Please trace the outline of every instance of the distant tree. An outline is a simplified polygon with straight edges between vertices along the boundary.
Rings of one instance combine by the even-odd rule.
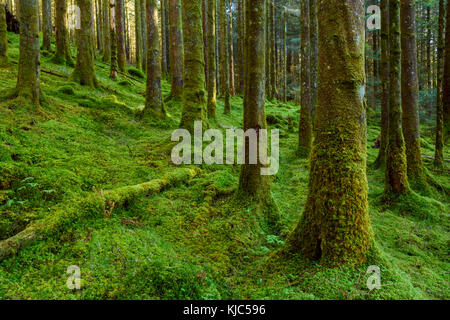
[[[445,38],[444,65],[443,88],[443,108],[444,130],[444,141],[448,141],[450,134],[450,1],[447,1],[446,10],[446,21]]]
[[[136,51],[135,56],[136,54],[136,66],[139,70],[141,67],[141,63],[142,41],[141,37],[142,37],[141,23],[140,4],[139,0],[135,0],[135,32],[136,48],[135,46]]]
[[[116,31],[116,18],[115,11],[116,13],[115,4],[115,0],[109,0],[110,2],[110,11],[109,9],[110,14],[109,19],[110,17],[110,51],[111,55],[110,64],[110,78],[115,79],[117,78],[118,68],[117,50]]]
[[[5,6],[1,4],[0,5],[0,66],[2,66],[6,64],[8,60],[8,47],[7,34],[6,13]]]
[[[208,62],[209,66],[208,69],[208,80],[207,89],[208,93],[207,108],[208,118],[216,118],[216,74],[217,70],[216,65],[216,0],[210,0],[207,7],[207,16],[208,38]]]
[[[110,63],[111,59],[111,36],[110,9],[110,1],[108,0],[103,0],[103,8],[102,12],[103,14],[103,18],[104,40],[103,38],[104,43],[103,46],[104,48],[102,60],[103,62]]]
[[[74,62],[71,55],[69,45],[68,33],[66,25],[67,25],[67,0],[55,0],[56,15],[55,19],[56,29],[56,50],[55,54],[52,59],[53,62],[59,64],[65,64],[70,66],[74,66]]]
[[[51,1],[49,0],[42,0],[42,24],[43,40],[42,49],[44,50],[51,51],[51,47],[52,27],[52,18]]]
[[[124,34],[125,30],[124,25],[124,0],[116,0],[115,7],[115,15],[116,19],[115,23],[116,29],[117,56],[118,67],[121,72],[126,72],[126,60],[125,41]]]
[[[171,68],[170,66],[172,84],[171,89],[170,97],[175,100],[180,99],[182,95],[183,81],[183,37],[182,32],[181,9],[181,0],[169,0],[169,20],[170,52],[170,58]]]
[[[439,11],[438,34],[438,39],[437,62],[437,88],[436,111],[436,138],[435,157],[435,161],[434,163],[437,168],[443,168],[444,159],[443,152],[443,114],[442,91],[442,85],[443,81],[442,76],[442,66],[444,50],[445,38],[444,40],[445,16],[445,5],[444,0],[439,0]]]
[[[229,62],[227,42],[227,26],[226,3],[227,0],[219,0],[220,2],[219,18],[220,24],[220,43],[219,41],[220,49],[220,87],[221,85],[220,91],[225,100],[225,104],[224,109],[225,114],[229,114],[231,111],[230,103],[229,68]]]

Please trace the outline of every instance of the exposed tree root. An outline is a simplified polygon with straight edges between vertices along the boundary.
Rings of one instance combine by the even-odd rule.
[[[64,229],[64,226],[82,217],[98,215],[102,211],[104,216],[108,218],[111,214],[114,208],[123,207],[136,198],[144,196],[150,196],[161,192],[177,184],[187,182],[199,174],[200,170],[184,168],[175,170],[159,179],[155,179],[145,183],[137,185],[124,187],[108,191],[97,191],[84,198],[77,199],[69,204],[65,203],[55,206],[50,214],[45,218],[32,222],[26,229],[15,235],[5,240],[0,242],[0,261],[14,254],[22,248],[38,240],[41,240],[59,231]],[[69,209],[66,205],[70,205]]]

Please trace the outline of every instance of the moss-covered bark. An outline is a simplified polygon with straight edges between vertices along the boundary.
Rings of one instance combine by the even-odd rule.
[[[170,58],[171,84],[172,82],[170,97],[176,100],[181,99],[182,95],[183,81],[183,38],[182,33],[181,10],[181,0],[169,0],[169,20],[170,54]]]
[[[244,58],[243,60],[244,54],[244,11],[243,4],[244,0],[237,0],[237,41],[236,64],[235,62],[236,68],[236,75],[235,92],[238,94],[242,94],[244,90],[243,85],[244,87],[244,73],[243,75],[244,69]]]
[[[235,80],[234,59],[234,55],[233,34],[233,17],[231,0],[228,0],[228,46],[229,68],[229,76],[230,82],[229,80],[230,88],[230,95],[235,95]]]
[[[365,16],[363,2],[358,0],[319,0],[319,62],[318,71],[319,75],[318,102],[314,128],[315,138],[310,158],[311,170],[309,180],[308,196],[302,218],[289,240],[292,249],[301,251],[305,257],[334,265],[362,262],[369,248],[371,240],[368,210],[368,186],[366,174],[366,111],[364,105],[365,83],[364,52],[364,42]]]
[[[161,83],[161,60],[160,41],[158,17],[158,9],[156,0],[146,0],[146,11],[148,35],[147,42],[147,69],[146,92],[146,104],[141,116],[143,117],[156,118],[165,118],[165,113],[162,100]]]
[[[103,8],[102,12],[103,16],[103,22],[104,36],[103,40],[104,42],[103,47],[104,47],[102,59],[103,62],[110,63],[111,59],[111,41],[110,20],[110,4],[109,0],[103,0]]]
[[[270,63],[270,88],[269,99],[278,98],[277,79],[277,58],[276,60],[277,51],[275,35],[275,7],[273,1],[269,1],[269,8],[268,6],[269,13],[269,17],[270,21],[269,26],[270,55],[269,59]]]
[[[6,13],[5,6],[2,4],[0,4],[0,66],[2,66],[6,64],[8,60],[8,49],[7,34]]]
[[[380,40],[381,50],[380,75],[381,79],[381,123],[380,146],[378,156],[375,162],[375,167],[380,167],[385,165],[387,148],[389,115],[389,77],[389,5],[388,0],[381,0],[381,42]]]
[[[437,87],[436,110],[436,135],[435,158],[434,163],[437,168],[443,168],[444,161],[443,150],[443,115],[442,92],[442,65],[444,49],[444,28],[445,6],[444,0],[439,0],[439,13],[438,34],[437,63]]]
[[[447,0],[446,13],[446,27],[445,36],[444,61],[443,89],[443,110],[444,128],[444,132],[443,136],[445,141],[447,140],[450,134],[450,41],[447,40],[450,39],[450,2]]]
[[[387,193],[401,194],[408,191],[407,170],[407,164],[404,137],[402,130],[401,84],[401,55],[400,22],[400,0],[389,0],[389,12],[390,30],[389,34],[390,52],[390,88],[389,111],[388,142],[386,160],[386,176],[385,189]]]
[[[141,45],[142,41],[141,38],[142,34],[141,29],[141,19],[140,8],[140,4],[139,0],[135,0],[135,35],[136,45],[135,50],[136,50],[135,54],[136,62],[136,68],[140,69],[141,67],[141,54],[142,50]]]
[[[180,127],[188,130],[193,134],[195,121],[200,121],[204,122],[203,128],[207,128],[206,116],[207,118],[205,82],[204,67],[205,62],[203,54],[202,17],[201,0],[182,0],[182,14],[183,28],[184,50],[183,106]]]
[[[143,69],[145,73],[147,69],[147,53],[146,55],[147,49],[147,32],[146,15],[145,0],[140,0],[141,12],[141,22],[142,38],[142,52],[143,50],[142,59],[142,69]]]
[[[229,74],[229,62],[227,40],[227,27],[226,4],[226,0],[219,0],[219,12],[220,34],[220,39],[219,43],[220,47],[220,63],[219,67],[220,73],[220,94],[224,97],[225,101],[224,110],[225,114],[231,113],[229,97],[230,99]]]
[[[49,0],[42,0],[42,26],[43,40],[42,49],[44,50],[51,51],[51,47],[52,27],[52,20],[51,1]]]
[[[56,50],[55,54],[52,59],[53,62],[59,64],[65,64],[70,66],[74,66],[74,62],[71,55],[69,45],[69,37],[67,29],[67,0],[55,0],[56,15],[55,16],[56,31],[55,35],[56,39]]]
[[[29,100],[36,106],[40,105],[41,94],[40,81],[40,59],[39,26],[38,22],[39,18],[38,11],[38,0],[19,1],[20,23],[20,50],[16,91],[17,97]]]
[[[301,0],[301,16],[300,14],[301,31],[301,106],[299,126],[299,154],[303,156],[308,155],[311,147],[312,137],[312,128],[311,105],[311,84],[310,71],[311,67],[310,36],[310,29],[309,0]]]
[[[216,23],[216,14],[215,10],[216,6],[216,0],[210,0],[207,7],[207,17],[208,39],[208,80],[207,89],[208,93],[207,106],[207,113],[209,118],[215,118],[216,116],[216,63]]]
[[[109,9],[110,15],[110,49],[111,53],[110,66],[110,78],[115,79],[117,78],[118,66],[117,54],[117,50],[116,31],[116,27],[115,4],[115,0],[109,0],[110,2],[110,11]]]
[[[92,0],[77,0],[76,4],[80,9],[81,17],[81,28],[76,30],[77,48],[77,55],[75,68],[70,78],[73,81],[78,82],[82,85],[92,87],[97,87],[97,82],[94,65],[94,46],[93,48],[94,40],[92,31],[93,29],[93,23]]]
[[[245,70],[246,79],[245,83],[244,102],[244,114],[243,119],[244,127],[244,131],[251,129],[258,131],[267,128],[265,112],[265,50],[266,46],[265,31],[266,0],[247,0],[246,13],[246,45],[252,49],[247,51]],[[257,201],[265,201],[271,198],[270,191],[270,182],[269,177],[261,174],[262,165],[258,153],[256,164],[250,164],[249,158],[250,148],[247,138],[245,144],[245,163],[241,167],[238,193],[243,196]],[[256,52],[260,54],[253,54]]]
[[[311,114],[314,115],[316,110],[317,102],[317,84],[318,76],[317,72],[318,60],[318,33],[317,0],[309,0],[310,12],[310,51],[311,59],[310,57],[311,65],[311,76],[310,80],[311,88]]]
[[[418,99],[419,87],[418,89],[416,38],[415,5],[415,0],[401,0],[401,39],[402,61],[401,69],[402,73],[401,81],[402,121],[403,133],[405,141],[407,164],[408,178],[419,178],[423,176],[424,170],[420,145],[420,129]]]
[[[115,10],[116,24],[115,22],[116,32],[117,54],[118,69],[122,72],[126,72],[126,58],[125,43],[124,34],[125,30],[124,21],[124,0],[116,0],[115,5]]]

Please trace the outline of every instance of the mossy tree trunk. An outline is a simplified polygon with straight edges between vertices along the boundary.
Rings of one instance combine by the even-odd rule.
[[[104,43],[103,45],[104,49],[102,59],[103,62],[110,63],[111,59],[111,34],[110,27],[111,29],[110,22],[110,5],[109,0],[103,0],[103,8],[102,12],[103,16],[103,23],[104,37],[103,39]]]
[[[444,29],[445,5],[444,0],[439,0],[439,13],[438,34],[437,65],[437,89],[436,112],[436,140],[435,155],[435,159],[434,163],[437,168],[443,168],[444,161],[443,150],[443,116],[442,93],[442,65],[444,49]]]
[[[401,0],[401,41],[402,63],[401,67],[402,73],[401,81],[402,123],[406,149],[407,167],[408,176],[410,179],[423,177],[424,171],[420,146],[420,129],[418,99],[419,91],[418,85],[417,64],[417,50],[416,33],[415,10],[415,0]]]
[[[124,27],[124,21],[123,17],[124,7],[124,0],[116,0],[115,7],[115,15],[116,19],[115,23],[116,29],[116,36],[115,40],[117,44],[117,57],[118,67],[121,72],[126,72],[126,54],[125,50]]]
[[[208,79],[207,89],[208,93],[207,108],[209,118],[216,118],[216,53],[216,14],[215,10],[216,6],[216,0],[210,0],[207,7],[207,17],[208,39]]]
[[[16,90],[17,97],[29,100],[36,106],[40,105],[41,94],[40,81],[40,69],[39,26],[38,22],[39,18],[38,11],[38,0],[19,0],[20,24],[20,49]]]
[[[307,156],[310,151],[312,139],[312,129],[311,106],[311,82],[310,71],[311,67],[310,58],[311,58],[310,51],[310,25],[309,4],[309,0],[301,0],[301,14],[300,16],[301,32],[301,105],[299,128],[299,154],[302,156]]]
[[[235,81],[234,60],[234,55],[233,34],[233,25],[232,21],[233,21],[232,9],[231,0],[228,0],[228,49],[229,63],[230,95],[235,95]]]
[[[59,64],[66,64],[70,66],[74,65],[70,52],[69,43],[69,37],[68,32],[66,27],[67,23],[67,0],[55,0],[56,14],[55,18],[56,30],[56,51],[54,56],[52,59],[53,62]]]
[[[287,103],[287,14],[285,10],[284,10],[282,14],[283,22],[283,32],[282,41],[283,45],[282,50],[282,83],[283,101]]]
[[[49,0],[42,0],[42,24],[43,40],[42,49],[44,50],[51,51],[51,47],[52,27],[52,18],[51,1]]]
[[[115,79],[117,78],[118,68],[117,50],[116,31],[116,18],[115,11],[116,13],[115,4],[115,0],[109,0],[110,2],[110,11],[109,9],[110,15],[110,49],[111,53],[110,66],[110,78]]]
[[[93,26],[92,4],[92,0],[77,0],[76,4],[80,8],[81,28],[76,30],[77,48],[77,55],[75,68],[71,76],[71,80],[78,82],[82,85],[88,86],[93,88],[98,86],[94,65],[94,48],[93,46],[94,42],[92,30]]]
[[[0,4],[0,66],[2,66],[6,64],[8,60],[8,47],[7,34],[6,13],[5,6],[2,4]]]
[[[145,1],[147,0],[140,0],[141,11],[141,18],[142,42],[143,46],[142,51],[143,52],[142,57],[142,69],[143,69],[145,73],[147,69],[147,53],[146,55],[147,49],[147,34],[146,13],[146,8]]]
[[[443,110],[444,128],[444,132],[443,136],[445,141],[449,138],[450,130],[450,39],[450,1],[447,1],[446,12],[446,23],[445,40],[444,57],[444,63],[443,88]]]
[[[317,72],[318,58],[318,22],[317,11],[318,9],[317,4],[317,0],[310,0],[310,38],[311,72],[310,70],[311,76],[310,80],[311,92],[311,115],[315,114],[317,103],[317,90],[318,82],[317,84],[318,76]]]
[[[389,113],[389,72],[389,4],[389,0],[381,0],[381,39],[380,43],[381,49],[380,75],[381,79],[381,123],[380,146],[378,156],[375,162],[375,167],[380,167],[384,166],[386,162],[386,158],[388,135]]]
[[[238,48],[237,46],[236,65],[236,87],[235,89],[237,94],[242,94],[244,89],[244,64],[244,17],[243,10],[244,12],[243,4],[244,0],[238,0],[237,9],[237,30],[238,34],[237,38],[237,42]]]
[[[182,18],[184,46],[184,69],[183,92],[183,106],[180,127],[189,130],[192,134],[194,131],[194,121],[202,121],[204,124],[203,128],[207,128],[206,116],[207,118],[206,99],[205,84],[203,46],[202,25],[202,15],[201,0],[182,0]]]
[[[269,37],[270,55],[269,59],[270,67],[270,89],[269,98],[271,99],[278,98],[277,85],[277,70],[276,66],[277,66],[276,54],[277,52],[275,34],[275,9],[274,2],[269,0],[269,8],[268,6],[270,22],[269,25],[270,26],[269,31]]]
[[[368,186],[366,174],[366,113],[364,105],[365,80],[364,55],[364,42],[365,16],[363,1],[357,0],[319,0],[317,5],[320,9],[318,13],[319,29],[318,103],[314,128],[315,138],[310,158],[310,169],[308,196],[302,217],[296,229],[291,235],[289,242],[292,250],[298,250],[307,258],[320,261],[327,264],[338,265],[346,263],[359,263],[364,259],[371,243],[368,208]]]
[[[387,193],[400,194],[405,193],[409,190],[407,178],[407,165],[404,136],[402,130],[401,84],[401,57],[402,53],[401,49],[400,16],[400,0],[389,0],[389,12],[390,30],[389,34],[390,52],[390,86],[388,139],[386,161],[386,176],[385,189]]]
[[[181,0],[169,0],[169,8],[170,42],[170,48],[171,78],[172,82],[170,97],[176,100],[181,99],[182,95],[183,81],[183,37],[182,32],[181,9]]]
[[[147,44],[147,69],[146,92],[146,104],[141,116],[143,117],[160,118],[160,119],[165,117],[165,113],[162,100],[161,85],[161,58],[160,41],[158,17],[158,9],[156,0],[146,0],[146,11],[148,35]]]
[[[140,4],[139,0],[135,0],[135,33],[136,45],[135,49],[136,51],[135,55],[136,61],[136,68],[140,69],[141,67],[141,54],[142,50],[141,45],[142,41],[141,38],[142,34],[141,27],[141,19],[140,8]]]
[[[226,0],[220,0],[219,7],[220,37],[220,43],[219,41],[220,49],[220,67],[219,65],[220,73],[220,91],[225,100],[225,104],[224,109],[225,114],[230,114],[231,110],[229,98],[230,98],[229,75],[229,66],[227,40],[227,27],[226,4]]]
[[[271,74],[270,71],[271,65],[270,60],[271,52],[270,54],[271,48],[270,43],[270,10],[268,9],[270,6],[270,0],[266,0],[266,7],[265,28],[265,41],[266,45],[265,50],[265,90],[267,99],[271,100],[272,98],[270,95],[271,90],[270,85],[271,84],[270,79]]]
[[[208,60],[208,41],[207,16],[207,12],[209,5],[206,0],[202,0],[202,21],[203,41],[204,47],[205,67],[205,71],[204,69],[205,75],[205,82],[207,85],[208,81],[208,69],[209,65]]]

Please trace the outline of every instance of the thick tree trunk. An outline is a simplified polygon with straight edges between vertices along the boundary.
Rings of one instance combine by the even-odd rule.
[[[407,192],[409,188],[407,178],[407,163],[405,149],[405,143],[402,128],[401,86],[401,57],[402,53],[401,49],[400,22],[400,0],[389,0],[390,32],[389,31],[390,52],[390,91],[388,141],[386,163],[386,176],[385,189],[387,193],[401,194]]]
[[[207,89],[208,93],[207,108],[209,118],[216,118],[216,53],[216,14],[215,10],[216,6],[216,0],[210,0],[207,7],[207,17],[208,39],[208,74],[208,82]]]
[[[303,215],[290,240],[293,249],[301,251],[305,257],[334,265],[349,263],[358,263],[364,260],[370,246],[370,238],[368,206],[368,186],[366,174],[366,113],[364,105],[365,80],[364,69],[364,44],[365,15],[363,2],[359,0],[318,0],[319,31],[318,102],[315,126],[315,138],[310,160],[311,167],[307,201]]]
[[[94,48],[93,46],[94,42],[92,30],[93,25],[92,4],[92,0],[77,0],[76,4],[80,8],[81,28],[76,30],[77,44],[77,55],[75,68],[71,76],[71,80],[78,82],[82,85],[93,87],[97,87],[97,82],[94,65]]]
[[[69,45],[69,37],[66,26],[67,24],[66,18],[67,14],[67,4],[66,0],[55,0],[56,13],[56,17],[55,21],[56,25],[56,52],[52,60],[54,63],[61,64],[66,64],[70,66],[74,65],[70,52]]]
[[[110,49],[111,53],[110,66],[110,78],[115,79],[117,78],[118,67],[117,52],[117,48],[116,25],[116,18],[115,11],[116,13],[115,4],[115,0],[109,0],[110,2]]]
[[[202,30],[202,19],[201,0],[182,0],[183,37],[184,41],[184,64],[183,103],[182,118],[179,126],[188,130],[192,133],[194,132],[194,121],[200,121],[204,122],[203,128],[207,128],[206,117],[207,110],[206,105],[205,78],[204,73],[203,41]]]
[[[6,13],[5,6],[1,4],[0,5],[0,67],[4,65],[8,62],[8,47],[7,34]]]
[[[301,5],[301,42],[301,106],[299,126],[299,154],[303,156],[308,156],[311,147],[312,137],[311,101],[311,86],[310,71],[311,67],[310,58],[310,29],[309,0],[302,0]]]
[[[228,115],[231,111],[229,97],[230,99],[229,76],[228,54],[227,41],[227,34],[226,5],[226,0],[220,0],[220,9],[219,13],[220,25],[220,69],[220,83],[221,87],[220,91],[225,100],[224,113]]]
[[[39,31],[38,0],[19,1],[20,23],[20,49],[18,69],[18,76],[16,90],[17,96],[31,101],[35,106],[39,106],[41,97],[40,78],[40,64]]]
[[[444,0],[439,0],[439,12],[438,35],[437,65],[437,90],[436,113],[436,140],[435,155],[435,159],[434,163],[437,168],[443,168],[444,161],[443,150],[443,116],[442,93],[442,65],[444,50],[444,33],[445,5]]]
[[[123,0],[116,0],[115,7],[115,14],[116,20],[115,18],[116,36],[115,41],[117,44],[117,58],[119,70],[124,73],[126,70],[126,56],[125,47],[124,30],[123,11],[124,7]]]
[[[402,119],[403,133],[405,140],[408,178],[418,178],[423,175],[424,171],[420,146],[420,125],[419,118],[418,97],[419,91],[418,86],[416,40],[415,0],[401,0],[401,41],[402,63],[401,68],[402,72],[401,83]]]
[[[183,81],[183,37],[182,33],[181,10],[181,4],[180,0],[169,0],[169,4],[170,8],[169,10],[170,30],[170,57],[172,81],[171,92],[170,97],[176,100],[180,99],[182,95]]]
[[[42,24],[43,38],[43,42],[42,49],[44,50],[51,51],[51,47],[52,27],[52,20],[51,1],[49,0],[42,0]]]
[[[140,69],[141,67],[141,52],[142,50],[141,45],[142,41],[141,38],[142,34],[141,29],[141,19],[140,8],[140,4],[139,0],[135,0],[135,28],[136,46],[136,50],[135,54],[136,58],[136,68]]]
[[[146,104],[141,116],[143,117],[158,118],[165,118],[165,113],[162,100],[161,85],[161,61],[160,38],[159,34],[158,11],[156,0],[146,0],[146,10],[148,35],[147,44],[147,69],[146,92]]]
[[[389,112],[389,61],[389,0],[381,0],[381,39],[380,43],[381,47],[381,61],[380,66],[381,88],[381,122],[380,145],[378,156],[375,162],[375,166],[378,167],[384,166],[386,161],[386,157],[388,134]]]

